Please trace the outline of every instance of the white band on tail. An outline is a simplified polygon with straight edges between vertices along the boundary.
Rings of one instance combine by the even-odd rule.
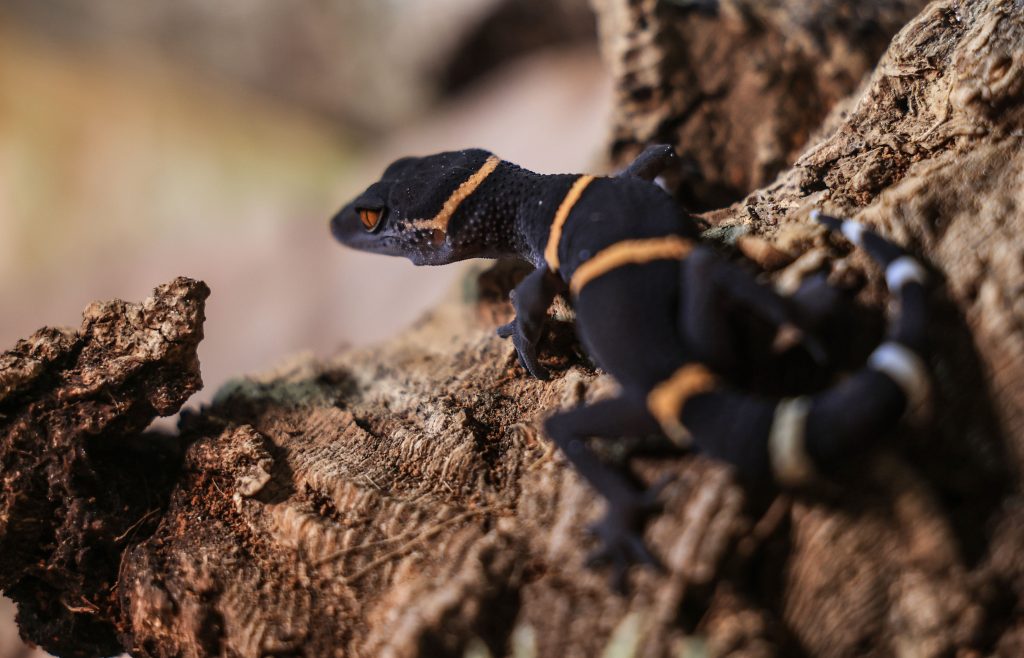
[[[776,480],[781,484],[793,486],[804,483],[814,477],[815,469],[805,446],[806,421],[810,406],[810,398],[803,396],[781,400],[776,409],[768,441],[769,455]]]
[[[901,256],[890,263],[885,272],[886,283],[890,291],[897,292],[907,283],[912,282],[923,285],[927,279],[927,274],[924,268],[917,260],[910,256]]]
[[[862,238],[863,234],[866,229],[863,225],[855,221],[849,220],[844,220],[841,226],[841,231],[844,236],[854,244],[858,246],[862,246]]]
[[[913,410],[926,401],[929,389],[929,379],[926,366],[921,357],[907,347],[895,342],[885,342],[875,349],[868,360],[868,367],[884,374],[894,381],[903,392],[907,399],[907,411]]]

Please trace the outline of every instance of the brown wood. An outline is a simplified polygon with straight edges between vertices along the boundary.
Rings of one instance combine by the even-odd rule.
[[[552,409],[607,395],[614,384],[575,355],[569,326],[553,327],[542,358],[557,376],[549,383],[527,378],[494,330],[512,311],[501,298],[516,274],[506,266],[477,277],[412,330],[387,344],[320,362],[303,360],[272,374],[242,379],[219,393],[217,404],[182,423],[187,452],[176,462],[176,439],[139,433],[151,415],[172,410],[197,384],[196,353],[205,287],[179,279],[142,305],[92,306],[80,332],[44,330],[0,359],[0,584],[21,606],[22,633],[62,655],[101,655],[121,643],[138,656],[353,656],[653,656],[674,655],[971,656],[1024,654],[1024,509],[1019,480],[1024,461],[1024,13],[1018,0],[932,1],[900,31],[858,95],[838,103],[801,156],[774,181],[731,206],[705,214],[713,237],[755,236],[773,246],[745,251],[772,254],[773,277],[783,285],[816,263],[831,262],[837,285],[864,283],[860,301],[878,309],[886,298],[876,270],[861,256],[808,222],[812,206],[855,216],[916,250],[943,280],[935,296],[932,419],[905,427],[815,491],[782,493],[739,487],[724,466],[696,457],[636,459],[635,468],[645,482],[675,474],[646,538],[669,572],[635,571],[629,598],[610,593],[604,573],[586,568],[587,526],[601,506],[539,432],[539,420]]]
[[[650,143],[675,143],[687,166],[683,177],[672,177],[682,201],[694,209],[718,208],[738,200],[753,190],[768,184],[796,159],[829,110],[854,90],[870,72],[896,32],[927,3],[922,0],[590,0],[598,13],[602,49],[615,81],[612,158],[623,165]]]

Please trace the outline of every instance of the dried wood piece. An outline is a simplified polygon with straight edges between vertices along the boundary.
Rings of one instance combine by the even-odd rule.
[[[19,604],[19,622],[23,636],[53,652],[68,656],[110,655],[121,650],[117,581],[122,552],[159,522],[175,479],[180,450],[177,440],[142,432],[156,416],[173,414],[201,384],[196,348],[202,337],[203,307],[209,291],[204,283],[180,278],[156,289],[153,297],[137,305],[118,301],[92,304],[85,310],[80,330],[44,328],[0,357],[0,588]]]
[[[190,442],[181,482],[158,532],[128,553],[122,576],[122,600],[133,630],[133,654],[198,656],[219,652],[244,655],[301,650],[311,655],[428,655],[459,653],[476,641],[501,656],[512,641],[532,642],[542,654],[589,655],[598,654],[624,615],[639,614],[647,631],[683,637],[673,626],[676,612],[691,580],[706,584],[740,528],[747,527],[742,495],[719,465],[682,458],[647,462],[642,477],[652,480],[665,472],[690,473],[673,486],[672,512],[652,528],[652,544],[671,558],[674,582],[630,603],[608,593],[606,577],[585,567],[586,524],[599,514],[599,502],[538,434],[538,421],[549,409],[608,391],[610,381],[578,363],[551,365],[566,374],[553,384],[525,378],[513,369],[512,347],[494,335],[494,322],[509,319],[509,305],[482,301],[448,303],[419,328],[382,347],[346,355],[327,365],[304,361],[265,377],[240,381],[224,390],[208,414],[190,419],[186,433]],[[665,580],[650,572],[637,575],[649,587]],[[259,488],[251,486],[254,471],[271,475]],[[690,530],[673,532],[677,514]]]
[[[831,263],[839,281],[868,283],[860,300],[880,306],[888,296],[864,258],[810,227],[806,211],[815,206],[852,214],[914,248],[942,274],[934,319],[935,420],[919,429],[903,429],[813,494],[739,487],[726,467],[695,456],[635,459],[636,478],[647,483],[674,474],[664,493],[665,510],[647,529],[647,540],[669,571],[636,570],[628,599],[611,594],[604,574],[586,568],[587,524],[600,513],[595,497],[539,433],[540,421],[550,410],[610,394],[615,385],[578,355],[566,324],[552,326],[540,357],[556,376],[546,383],[525,377],[510,346],[493,333],[512,313],[501,295],[516,279],[508,268],[475,280],[479,288],[439,307],[416,328],[389,343],[322,362],[300,361],[266,376],[242,379],[220,392],[216,405],[186,420],[181,441],[189,445],[170,501],[123,543],[117,599],[66,602],[78,610],[73,619],[115,619],[126,647],[139,656],[267,655],[384,656],[462,655],[659,656],[701,651],[734,656],[903,654],[926,656],[1024,654],[1024,527],[1019,480],[1024,464],[1024,315],[1019,288],[1024,260],[1024,151],[1021,147],[1024,21],[1018,0],[937,1],[902,30],[857,99],[829,118],[822,138],[773,184],[705,218],[722,231],[782,239],[780,250],[798,258],[773,278]],[[0,372],[2,399],[28,401],[76,338],[56,332],[31,364],[23,356]],[[86,632],[95,625],[57,627],[50,645],[85,655],[100,645]],[[49,592],[30,555],[18,555],[22,601]],[[68,566],[64,581],[88,579]]]
[[[602,49],[615,80],[616,101],[611,152],[614,163],[625,165],[649,143],[675,143],[689,169],[684,176],[670,179],[684,204],[696,211],[723,206],[768,183],[797,158],[830,109],[854,90],[871,70],[895,33],[927,3],[920,0],[591,0],[597,12]]]

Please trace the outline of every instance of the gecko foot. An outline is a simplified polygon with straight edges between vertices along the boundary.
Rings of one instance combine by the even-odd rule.
[[[511,338],[515,347],[518,359],[524,369],[538,379],[543,380],[549,379],[548,369],[540,363],[537,357],[537,341],[529,338],[517,319],[512,322],[497,328],[496,333],[500,338]]]
[[[664,478],[652,486],[625,499],[609,500],[607,510],[602,519],[588,527],[589,531],[600,540],[601,546],[587,557],[587,566],[610,565],[612,589],[624,595],[627,590],[627,576],[630,567],[635,564],[647,565],[659,571],[665,571],[663,564],[647,547],[641,535],[650,516],[661,510],[661,504],[656,500],[659,494],[672,479]]]
[[[773,343],[772,348],[776,353],[784,352],[800,344],[814,360],[818,364],[823,366],[828,365],[829,360],[827,352],[823,345],[818,338],[806,332],[796,325],[788,322],[778,327]]]

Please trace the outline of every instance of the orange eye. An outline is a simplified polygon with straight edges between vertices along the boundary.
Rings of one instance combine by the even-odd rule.
[[[365,229],[369,231],[374,229],[377,225],[381,216],[381,210],[363,209],[359,209],[358,211],[360,219]]]

